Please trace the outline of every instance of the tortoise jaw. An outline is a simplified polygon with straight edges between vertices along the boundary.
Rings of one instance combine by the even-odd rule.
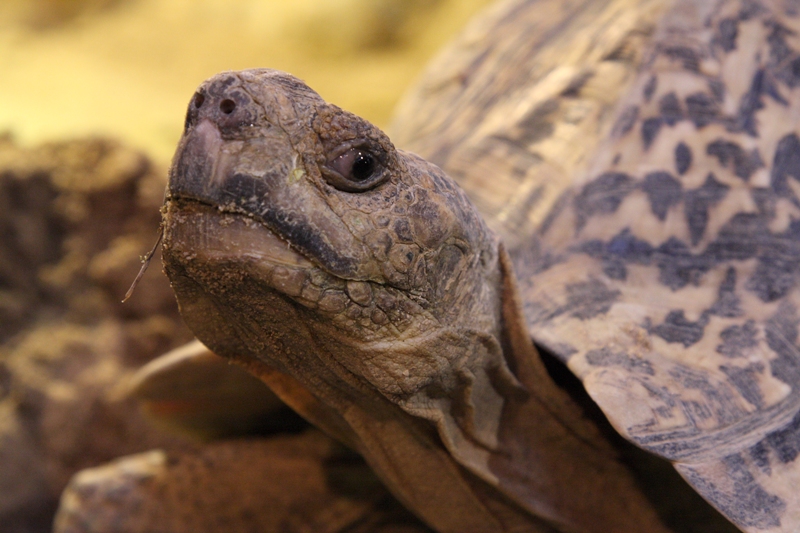
[[[212,261],[240,258],[252,259],[269,265],[308,269],[316,267],[309,259],[292,249],[290,245],[262,223],[247,215],[221,209],[195,200],[174,199],[167,202],[165,218],[165,231],[169,247],[178,248],[184,253],[188,253]]]
[[[202,272],[219,267],[233,266],[247,271],[249,276],[276,291],[295,299],[300,297],[305,283],[313,271],[320,270],[309,259],[292,249],[289,244],[260,222],[249,216],[221,210],[213,206],[190,199],[172,199],[167,201],[164,212],[164,236],[162,255],[168,275],[177,269],[187,272]],[[198,282],[204,276],[198,275]]]

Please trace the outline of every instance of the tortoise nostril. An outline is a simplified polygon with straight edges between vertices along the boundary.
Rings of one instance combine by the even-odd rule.
[[[194,105],[196,108],[200,108],[203,104],[205,99],[204,95],[200,93],[196,93],[194,100]]]
[[[235,102],[229,99],[225,99],[220,102],[219,107],[222,112],[226,114],[231,114],[234,110],[236,106]]]

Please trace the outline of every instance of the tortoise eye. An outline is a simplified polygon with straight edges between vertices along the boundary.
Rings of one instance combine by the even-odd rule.
[[[358,181],[365,181],[374,173],[375,167],[375,161],[372,155],[364,152],[358,151],[352,164],[351,174],[354,179]]]
[[[368,179],[375,171],[375,158],[368,152],[362,149],[352,148],[334,159],[331,163],[332,169],[336,171],[348,180],[356,182],[362,182]]]
[[[352,147],[332,159],[325,170],[324,174],[330,184],[341,190],[352,192],[367,190],[380,182],[384,173],[383,168],[378,159],[370,150],[362,147]]]

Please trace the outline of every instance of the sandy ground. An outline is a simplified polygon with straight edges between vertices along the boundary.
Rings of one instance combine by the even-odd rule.
[[[0,15],[0,131],[8,130],[23,144],[95,134],[117,137],[145,151],[159,163],[168,163],[180,134],[185,106],[195,87],[204,79],[221,70],[271,66],[302,77],[326,99],[385,127],[397,99],[430,57],[488,0],[235,0],[1,0]]]

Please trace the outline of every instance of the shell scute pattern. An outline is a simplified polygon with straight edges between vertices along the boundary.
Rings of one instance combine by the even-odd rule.
[[[514,248],[544,222],[554,201],[561,195],[573,175],[584,170],[597,144],[613,128],[613,111],[622,93],[636,74],[645,42],[650,38],[657,21],[670,2],[666,0],[613,0],[609,2],[542,0],[535,6],[526,2],[501,2],[467,29],[465,35],[426,72],[423,85],[401,104],[391,135],[398,145],[420,154],[441,167],[463,187],[508,248]],[[630,109],[626,120],[619,119],[616,128],[621,132],[637,123],[638,105]]]
[[[637,444],[674,461],[684,477],[737,524],[748,530],[783,531],[800,516],[798,504],[781,498],[800,477],[800,349],[798,342],[800,295],[800,79],[800,21],[792,7],[748,0],[707,3],[679,1],[660,27],[627,98],[622,98],[613,131],[586,174],[561,200],[562,206],[534,238],[538,253],[561,258],[548,269],[532,271],[519,251],[514,262],[521,278],[527,319],[534,339],[568,363],[616,427]],[[575,292],[581,284],[593,287],[590,292]]]
[[[714,501],[723,512],[739,525],[749,529],[762,530],[780,527],[780,521],[776,517],[780,516],[786,511],[786,503],[778,497],[769,493],[759,486],[750,471],[748,462],[741,454],[734,454],[723,459],[725,471],[730,473],[730,479],[726,486],[719,487],[706,481],[714,474],[698,468],[685,468],[679,469],[689,482],[695,485],[701,493],[717,496]]]

